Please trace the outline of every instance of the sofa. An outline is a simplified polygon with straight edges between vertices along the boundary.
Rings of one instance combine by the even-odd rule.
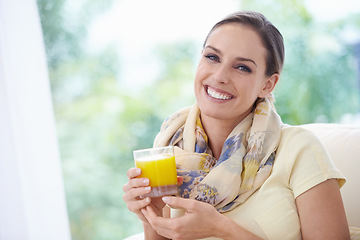
[[[348,223],[351,229],[352,239],[360,239],[360,172],[360,151],[360,125],[341,124],[319,123],[313,123],[311,124],[305,124],[300,126],[307,129],[308,129],[318,137],[328,151],[335,164],[345,176],[346,180],[345,185],[341,188],[341,192],[343,200]],[[124,239],[126,240],[137,240],[144,239],[143,233],[137,234]]]

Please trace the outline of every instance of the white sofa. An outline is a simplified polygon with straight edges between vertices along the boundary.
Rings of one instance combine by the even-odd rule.
[[[313,132],[323,143],[336,165],[342,172],[347,180],[345,184],[341,189],[341,192],[347,217],[349,226],[360,228],[360,125],[330,124],[314,123],[312,124],[306,124],[301,126]],[[140,240],[145,238],[142,232],[127,238],[124,240]],[[360,238],[360,233],[358,232],[353,234],[351,239],[356,239]]]

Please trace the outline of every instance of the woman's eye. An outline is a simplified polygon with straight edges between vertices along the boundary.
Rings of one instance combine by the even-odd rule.
[[[244,65],[240,65],[236,67],[238,69],[242,71],[248,72],[251,73],[252,72],[250,68]]]
[[[219,57],[215,55],[211,54],[207,54],[209,55],[205,55],[205,57],[213,61],[219,62]]]

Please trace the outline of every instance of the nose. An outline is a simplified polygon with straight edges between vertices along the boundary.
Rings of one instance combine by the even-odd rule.
[[[230,81],[230,75],[229,71],[226,66],[222,65],[220,66],[219,66],[214,70],[213,77],[216,82],[223,84],[228,84]]]

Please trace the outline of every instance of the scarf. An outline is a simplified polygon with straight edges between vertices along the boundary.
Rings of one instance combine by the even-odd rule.
[[[282,125],[281,119],[272,106],[271,102],[267,98],[256,101],[253,112],[252,112],[234,128],[227,138],[223,146],[221,154],[218,160],[213,157],[208,145],[208,139],[200,120],[200,111],[197,104],[191,107],[183,109],[173,115],[164,121],[159,132],[154,141],[154,147],[158,147],[171,145],[175,146],[175,157],[177,165],[178,176],[183,177],[183,183],[179,188],[179,193],[181,197],[194,199],[211,204],[220,212],[225,212],[230,211],[250,197],[265,181],[270,175],[274,162],[276,150],[279,142]]]

